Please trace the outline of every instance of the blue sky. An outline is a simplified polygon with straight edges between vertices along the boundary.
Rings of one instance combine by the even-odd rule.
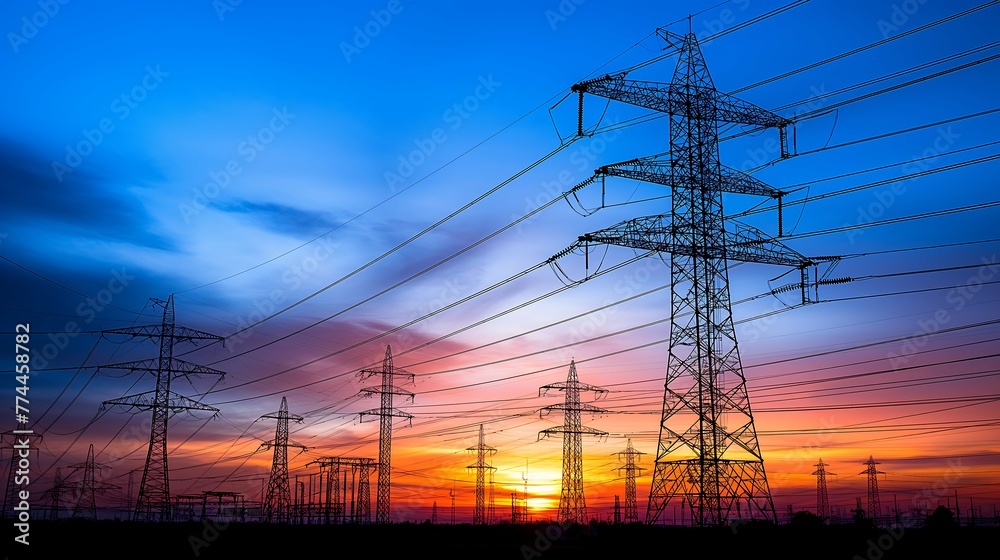
[[[54,432],[45,456],[55,464],[80,461],[89,439],[102,449],[127,418],[104,414],[74,439],[106,400],[150,388],[148,378],[95,376],[71,368],[150,356],[151,346],[66,332],[71,323],[87,331],[158,321],[147,299],[175,294],[178,323],[225,336],[344,277],[558,148],[576,130],[576,105],[567,88],[582,79],[634,65],[664,53],[654,28],[692,29],[700,38],[736,26],[783,4],[753,1],[671,3],[578,1],[514,2],[469,6],[444,2],[184,2],[134,5],[7,1],[0,9],[6,39],[0,61],[7,83],[0,136],[3,204],[0,210],[4,331],[27,321],[37,333],[35,351],[51,346],[47,366],[72,369],[38,373],[33,381],[42,425]],[[499,229],[587,178],[597,166],[667,150],[667,119],[661,118],[578,140],[515,181],[380,261],[242,336],[186,356],[230,372],[222,388],[248,382],[338,351],[335,355],[273,378],[203,396],[223,410],[224,422],[209,424],[192,438],[204,445],[236,438],[260,415],[276,409],[284,390],[293,410],[313,412],[301,439],[316,441],[316,455],[371,451],[372,424],[352,425],[349,414],[363,409],[352,372],[378,361],[388,343],[401,352],[563,286],[547,267],[413,326],[350,350],[343,349],[468,296],[543,261],[588,232],[669,208],[664,187],[608,180],[606,208],[585,219],[562,202],[412,281],[304,332],[235,359],[232,354],[265,344],[360,302]],[[789,239],[786,243],[805,255],[849,255],[942,244],[953,247],[846,259],[832,275],[858,277],[939,268],[968,268],[823,286],[820,297],[834,299],[947,286],[970,288],[826,303],[739,325],[745,365],[890,338],[996,319],[997,289],[985,283],[994,275],[998,242],[968,244],[998,237],[996,207],[878,227]],[[880,180],[886,185],[786,208],[785,227],[797,234],[995,201],[995,162],[989,161],[893,184],[897,176],[992,155],[999,117],[994,113],[765,165],[753,174],[776,187],[795,185],[790,201]],[[586,358],[667,337],[667,324],[518,360],[509,358],[665,318],[669,289],[632,302],[458,357],[412,367],[415,374],[498,361],[494,365],[427,377],[414,391],[445,390],[425,397],[426,419],[416,416],[411,460],[468,446],[476,430],[457,427],[446,437],[417,437],[436,410],[475,410],[447,404],[531,397],[539,385],[563,378],[569,357]],[[729,92],[975,7],[976,2],[811,1],[702,45],[716,88]],[[994,6],[870,50],[742,92],[738,96],[768,109],[789,117],[996,53],[994,47],[912,74],[829,97],[823,94],[994,42],[1000,7]],[[996,60],[836,108],[795,125],[800,153],[995,108]],[[520,333],[669,282],[666,265],[648,259],[397,359],[404,367]],[[662,392],[663,344],[579,367],[582,379],[597,384],[661,377],[644,388]],[[774,130],[721,143],[723,164],[753,170],[776,159]],[[505,472],[515,481],[525,455],[551,461],[559,446],[532,447],[538,427],[493,423],[499,443],[518,449]],[[731,272],[733,301],[761,294],[785,269],[743,264]],[[585,127],[605,127],[647,114],[645,110],[587,97]],[[641,432],[640,449],[653,451],[658,404],[652,395],[647,415],[611,417],[618,436]],[[435,493],[413,487],[446,488],[461,469],[406,481],[416,503]],[[764,298],[733,308],[737,320],[784,307],[790,299]],[[672,56],[630,74],[637,79],[668,81],[676,59]],[[949,394],[997,393],[998,384],[991,377],[949,386]],[[552,370],[513,382],[460,390],[458,386],[547,367]],[[118,452],[115,477],[141,465],[142,453]],[[747,216],[746,221],[774,235],[777,221],[773,211]],[[995,324],[934,342],[976,341],[997,331]],[[607,266],[633,256],[624,248],[592,253]],[[727,214],[760,204],[760,200],[727,195]],[[584,275],[582,257],[568,256],[560,264],[575,279]],[[901,345],[873,349],[864,357],[885,359],[906,350]],[[803,444],[784,437],[763,444],[779,453]],[[600,205],[599,184],[580,192],[584,206]],[[256,454],[245,469],[259,477],[269,458]],[[833,176],[904,162],[911,163],[824,182]],[[176,423],[179,442],[202,422]],[[213,380],[198,380],[181,391],[204,393]],[[796,423],[764,415],[758,421],[784,427]],[[973,346],[949,356],[974,357],[982,348]],[[460,426],[459,414],[430,423]],[[923,448],[901,457],[936,455]],[[223,476],[240,463],[221,462]],[[291,387],[336,376],[301,390]],[[189,487],[209,489],[192,476]]]

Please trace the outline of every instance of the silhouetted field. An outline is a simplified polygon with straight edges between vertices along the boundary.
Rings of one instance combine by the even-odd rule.
[[[14,542],[17,531],[8,523],[4,548],[11,558],[58,558],[57,554],[94,555],[106,558],[259,558],[267,554],[275,557],[358,558],[379,559],[392,555],[399,558],[540,558],[546,560],[560,558],[627,558],[710,559],[723,558],[854,559],[891,560],[895,558],[995,558],[1000,527],[967,527],[944,529],[910,528],[903,531],[845,526],[802,527],[748,524],[733,528],[703,529],[633,525],[559,526],[551,523],[528,526],[497,525],[493,526],[409,524],[354,526],[232,524],[190,523],[149,524],[109,521],[64,520],[56,522],[32,521],[27,546]]]

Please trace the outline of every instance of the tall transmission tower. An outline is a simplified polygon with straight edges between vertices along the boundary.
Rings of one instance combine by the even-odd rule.
[[[823,462],[821,458],[815,466],[818,468],[812,474],[817,476],[817,515],[822,518],[827,519],[830,517],[830,511],[828,497],[826,475],[829,474],[836,476],[835,473],[828,473],[825,468],[830,465]]]
[[[431,523],[434,524],[438,524],[438,516],[437,503],[435,500],[432,505],[432,512]]]
[[[882,471],[878,471],[876,465],[881,463],[874,460],[870,454],[869,460],[864,463],[868,467],[859,474],[867,474],[868,485],[867,490],[867,515],[876,525],[880,525],[881,515],[881,510],[878,486],[877,483],[877,474],[886,474]]]
[[[286,399],[283,395],[278,412],[261,416],[258,420],[267,419],[275,419],[277,425],[274,439],[261,444],[257,451],[273,448],[273,457],[272,466],[263,505],[262,518],[265,523],[288,523],[291,512],[291,496],[288,469],[288,447],[295,447],[304,451],[308,449],[303,445],[288,441],[289,433],[288,426],[289,420],[299,423],[303,423],[303,417],[289,413]]]
[[[390,524],[390,470],[392,421],[395,416],[412,420],[412,415],[393,407],[393,395],[403,396],[413,402],[414,394],[395,385],[393,380],[397,377],[403,377],[412,382],[414,377],[412,373],[394,367],[390,346],[387,345],[381,369],[362,369],[358,374],[363,380],[376,375],[382,376],[380,386],[363,388],[360,393],[366,397],[380,395],[380,407],[359,413],[362,422],[366,415],[380,417],[379,458],[377,468],[378,480],[376,504],[376,524]]]
[[[638,451],[634,448],[630,439],[628,439],[626,450],[617,453],[619,460],[624,461],[625,465],[617,470],[621,471],[625,471],[625,508],[624,523],[638,523],[639,521],[636,497],[636,475],[645,469],[636,465],[638,458],[646,453]]]
[[[786,128],[792,121],[716,90],[694,33],[679,35],[660,29],[656,33],[680,54],[670,84],[625,79],[625,72],[577,83],[571,89],[579,94],[578,135],[583,135],[583,98],[586,93],[669,114],[669,156],[639,158],[604,166],[580,186],[601,178],[618,176],[671,187],[671,212],[627,220],[609,228],[581,236],[576,244],[552,257],[551,262],[580,247],[588,251],[591,244],[610,244],[670,255],[671,329],[660,431],[645,522],[665,523],[664,510],[674,499],[690,504],[694,526],[723,525],[735,511],[736,504],[744,499],[763,519],[777,519],[763,464],[739,354],[731,307],[727,261],[766,263],[794,267],[800,270],[801,283],[777,288],[775,293],[794,289],[802,294],[803,304],[811,302],[809,273],[822,259],[808,259],[757,229],[724,217],[722,193],[737,193],[769,197],[778,201],[778,229],[781,236],[781,198],[785,193],[719,162],[719,123],[740,124],[760,128],[779,128],[782,158],[788,155]]]
[[[487,455],[491,456],[496,453],[496,449],[485,444],[483,424],[480,424],[478,438],[478,442],[476,446],[467,448],[466,450],[476,452],[477,459],[475,464],[467,467],[476,471],[475,509],[473,519],[473,524],[485,524],[489,523],[486,507],[485,484],[485,476],[487,471],[491,472],[496,469],[486,462]],[[491,499],[492,497],[492,486],[491,488]]]
[[[539,432],[539,438],[561,433],[563,437],[562,483],[558,515],[558,521],[586,524],[589,520],[586,507],[583,483],[582,450],[582,438],[584,434],[595,435],[599,437],[608,436],[607,432],[583,426],[581,420],[581,412],[602,413],[606,411],[591,404],[582,403],[580,399],[581,392],[594,392],[598,399],[607,393],[606,389],[579,382],[575,361],[571,361],[567,381],[542,386],[539,390],[539,397],[551,390],[559,390],[564,392],[564,403],[543,407],[540,411],[541,418],[551,411],[562,411],[564,419],[563,425],[546,429]]]
[[[151,298],[153,303],[164,308],[161,324],[105,330],[104,334],[120,334],[157,340],[159,344],[159,358],[99,366],[105,368],[152,372],[156,374],[155,390],[105,401],[101,407],[118,406],[125,410],[151,411],[152,417],[149,444],[134,514],[134,520],[156,522],[171,520],[171,507],[167,455],[167,441],[168,419],[175,413],[182,411],[208,411],[218,415],[219,410],[171,391],[171,380],[176,377],[208,374],[224,376],[225,372],[178,359],[173,356],[174,347],[181,342],[196,343],[203,340],[224,342],[224,338],[219,336],[181,326],[175,325],[174,301],[172,293],[167,300]]]
[[[96,481],[96,468],[105,466],[95,463],[94,446],[90,444],[85,462],[70,466],[77,471],[82,471],[82,479],[74,485],[78,488],[77,498],[73,512],[73,517],[97,520],[96,498],[95,494],[119,488],[115,485]]]

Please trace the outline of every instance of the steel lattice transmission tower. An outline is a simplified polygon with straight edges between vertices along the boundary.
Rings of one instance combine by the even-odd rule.
[[[558,515],[558,521],[585,524],[589,522],[585,500],[583,482],[582,451],[582,438],[584,434],[595,435],[599,437],[608,436],[607,432],[584,426],[581,421],[581,412],[588,412],[594,414],[606,411],[591,404],[582,403],[580,399],[581,392],[594,392],[598,399],[607,393],[607,389],[579,382],[575,361],[571,361],[567,381],[542,386],[539,390],[539,397],[551,390],[559,390],[564,392],[564,403],[543,407],[540,411],[541,418],[553,411],[562,411],[564,419],[563,425],[546,429],[539,432],[538,439],[561,433],[563,437],[562,476],[562,483]]]
[[[262,510],[263,521],[269,523],[275,522],[282,523],[288,522],[292,507],[291,495],[288,471],[288,447],[295,447],[305,451],[307,446],[288,441],[289,434],[288,425],[290,420],[299,423],[303,422],[303,417],[289,413],[286,399],[283,395],[278,412],[261,416],[258,420],[267,419],[275,419],[277,424],[274,440],[262,443],[257,451],[273,448],[273,461]]]
[[[871,455],[868,460],[864,464],[868,466],[867,469],[858,474],[867,474],[867,515],[876,525],[880,525],[881,515],[881,510],[879,492],[877,482],[877,474],[886,474],[882,471],[878,471],[876,465],[881,463],[875,461]]]
[[[224,343],[224,338],[219,336],[181,326],[175,325],[173,294],[166,300],[151,298],[153,303],[164,308],[161,324],[105,330],[104,334],[120,334],[157,340],[159,344],[159,358],[105,365],[99,367],[152,372],[156,374],[155,390],[106,401],[101,407],[118,406],[126,410],[152,411],[152,418],[148,450],[134,513],[134,521],[170,521],[171,506],[167,457],[167,443],[168,421],[173,414],[182,411],[206,411],[218,414],[218,409],[203,404],[171,391],[171,381],[174,377],[210,374],[224,376],[225,372],[178,359],[173,356],[174,347],[180,343],[206,340]]]
[[[627,445],[625,450],[617,453],[619,460],[624,461],[625,465],[617,470],[621,471],[625,471],[625,508],[624,523],[638,523],[639,521],[636,497],[636,475],[646,469],[635,465],[640,456],[646,454],[635,449],[632,444],[631,439],[628,439]]]
[[[658,29],[658,35],[679,52],[679,60],[670,83],[627,80],[624,72],[574,84],[580,103],[579,135],[583,135],[583,97],[587,93],[669,114],[669,156],[640,158],[602,167],[584,185],[603,177],[623,177],[671,187],[671,212],[628,220],[604,230],[581,236],[576,244],[551,258],[551,262],[580,247],[589,248],[590,244],[612,244],[661,254],[670,253],[671,329],[660,431],[645,522],[665,523],[664,509],[674,500],[690,504],[694,526],[724,525],[743,499],[763,519],[777,519],[763,464],[739,354],[731,307],[727,261],[775,264],[799,268],[802,283],[776,289],[774,293],[794,289],[802,292],[803,304],[810,303],[809,272],[821,259],[808,259],[750,225],[724,218],[722,193],[738,193],[778,199],[780,237],[781,233],[781,198],[785,193],[719,162],[719,123],[748,125],[759,129],[779,128],[782,157],[788,155],[785,130],[791,121],[715,89],[694,33],[683,36]]]
[[[82,478],[75,485],[78,489],[76,503],[74,504],[73,517],[97,520],[96,500],[96,493],[119,488],[118,486],[96,481],[96,468],[105,466],[95,463],[94,446],[90,444],[85,462],[69,466],[77,471],[82,471]]]
[[[487,471],[491,472],[491,481],[492,479],[492,472],[497,469],[486,462],[486,458],[495,454],[497,450],[485,444],[483,424],[479,426],[478,441],[476,446],[467,448],[466,450],[476,452],[476,463],[467,467],[476,471],[475,509],[473,519],[473,524],[486,524],[490,522],[487,512],[486,501],[485,480]],[[492,486],[491,488],[491,503],[492,501]]]
[[[394,367],[390,346],[387,345],[381,369],[362,369],[359,373],[363,380],[376,375],[382,376],[380,386],[361,389],[361,394],[368,397],[378,394],[381,400],[379,409],[373,409],[360,413],[360,418],[363,422],[366,415],[380,417],[379,457],[377,466],[378,480],[376,504],[376,524],[390,524],[390,470],[392,421],[395,416],[412,420],[412,415],[401,411],[393,406],[393,395],[403,396],[413,402],[414,394],[397,386],[393,383],[396,377],[403,377],[412,382],[414,377],[412,373]]]
[[[826,474],[837,475],[834,473],[830,473],[826,471],[827,464],[820,458],[818,463],[814,465],[818,469],[811,474],[817,476],[817,515],[822,518],[827,519],[830,517],[830,511],[828,497]]]

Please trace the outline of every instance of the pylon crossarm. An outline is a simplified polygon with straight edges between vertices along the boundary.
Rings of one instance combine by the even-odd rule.
[[[170,358],[169,367],[159,371],[161,371],[179,376],[208,374],[224,376],[226,372],[175,358]],[[96,366],[100,369],[108,368],[111,369],[125,369],[133,371],[141,370],[153,373],[157,373],[159,366],[159,359],[146,359],[142,360]]]
[[[224,341],[225,337],[177,325],[173,325],[171,329],[171,336],[175,342],[184,341],[194,342],[200,340]],[[161,324],[160,324],[102,330],[102,334],[120,334],[139,337],[158,338],[163,334],[163,329]]]
[[[105,401],[102,403],[102,407],[115,406],[120,406],[127,409],[134,408],[138,410],[149,410],[157,406],[156,399],[156,391],[150,391],[138,394]],[[218,414],[219,409],[198,402],[173,392],[169,392],[165,402],[162,406],[174,411],[187,410],[209,411]]]
[[[571,91],[587,93],[668,114],[692,119],[713,120],[720,122],[783,128],[792,123],[792,121],[739,98],[720,92],[710,85],[685,84],[681,86],[671,83],[626,79],[624,74],[615,74],[573,85]]]

